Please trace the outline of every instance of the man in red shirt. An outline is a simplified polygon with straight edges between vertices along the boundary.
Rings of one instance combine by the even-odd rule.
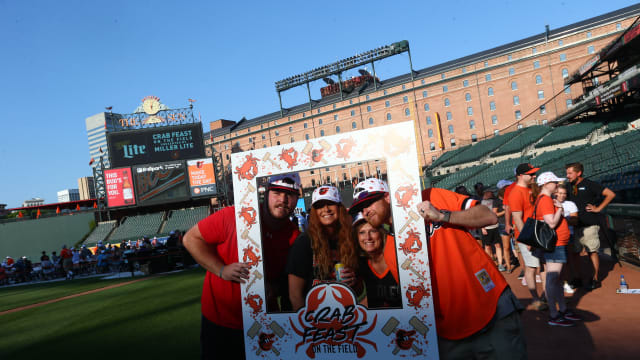
[[[432,188],[422,191],[423,202],[416,207],[425,220],[429,233],[429,259],[440,359],[466,359],[478,357],[520,359],[526,358],[526,348],[519,315],[520,304],[509,288],[504,278],[491,260],[466,228],[478,228],[497,223],[497,217],[491,210],[467,196],[441,189]],[[371,177],[358,184],[354,190],[354,202],[349,212],[362,211],[363,216],[374,227],[393,226],[392,221],[389,190],[385,182]]]
[[[516,184],[509,194],[508,202],[512,215],[514,225],[515,239],[517,239],[527,219],[532,217],[534,208],[530,185],[534,181],[536,172],[540,170],[527,163],[521,163],[516,169]],[[526,284],[532,296],[532,306],[538,310],[545,310],[546,306],[542,300],[544,298],[538,295],[536,279],[536,274],[539,274],[542,282],[542,289],[545,289],[545,275],[541,267],[539,259],[532,254],[529,246],[518,242],[518,247],[525,265],[525,278]]]
[[[239,262],[237,240],[235,207],[226,207],[201,221],[184,235],[183,244],[197,262],[207,270],[204,282],[201,301],[202,321],[200,338],[202,359],[213,359],[223,353],[229,358],[244,358],[244,341],[240,287],[249,277],[249,265]],[[288,251],[299,233],[298,227],[288,219],[295,209],[301,187],[300,176],[296,173],[270,176],[266,191],[265,200],[260,209],[261,231],[267,311],[276,311],[277,298],[288,299],[287,287],[280,285],[287,280],[284,272]],[[285,304],[283,310],[288,310]]]
[[[72,260],[73,254],[71,250],[67,248],[67,245],[63,245],[60,255],[62,259],[62,262],[63,268],[65,272],[66,279],[72,279],[73,274],[71,270],[71,269],[73,265]]]

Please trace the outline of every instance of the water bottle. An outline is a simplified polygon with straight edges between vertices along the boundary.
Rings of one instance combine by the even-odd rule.
[[[628,288],[627,282],[626,281],[623,274],[622,276],[621,274],[620,281],[620,286],[619,288],[621,292],[626,292]]]

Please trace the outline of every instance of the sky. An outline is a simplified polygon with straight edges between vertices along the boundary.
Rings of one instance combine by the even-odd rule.
[[[422,69],[544,32],[546,24],[554,29],[632,5],[633,1],[610,0],[556,1],[362,1],[140,1],[0,0],[0,197],[0,202],[10,208],[21,206],[24,200],[39,197],[50,203],[57,202],[57,191],[77,187],[77,178],[92,175],[85,123],[87,117],[104,111],[110,105],[116,113],[132,113],[146,95],[155,95],[170,108],[187,107],[189,98],[195,99],[194,112],[202,117],[205,132],[209,122],[221,118],[237,121],[244,117],[249,119],[279,110],[276,81],[400,40],[409,40],[414,69]],[[408,73],[408,57],[405,53],[375,63],[377,75],[382,79]],[[284,108],[307,102],[306,87],[298,87],[282,93]],[[311,84],[312,98],[319,99],[322,81]]]

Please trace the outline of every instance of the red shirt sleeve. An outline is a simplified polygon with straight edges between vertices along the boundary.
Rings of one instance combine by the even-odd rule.
[[[200,221],[198,224],[198,228],[204,239],[207,243],[214,244],[218,244],[224,242],[226,239],[226,234],[228,234],[235,229],[235,218],[234,207],[226,207]]]

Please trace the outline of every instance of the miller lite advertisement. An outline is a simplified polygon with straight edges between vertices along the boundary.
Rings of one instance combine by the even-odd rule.
[[[162,127],[139,130],[113,132],[107,133],[107,139],[111,164],[115,167],[129,166],[167,161],[192,159],[204,157],[204,153],[201,124],[197,123],[184,125]]]
[[[104,170],[104,174],[107,198],[108,206],[111,207],[130,206],[136,204],[136,200],[134,195],[133,180],[130,168],[120,168],[118,169],[108,169]]]
[[[189,193],[187,187],[185,163],[181,161],[169,162],[143,165],[133,167],[133,175],[135,178],[135,187],[138,201],[140,205],[150,205],[155,204],[181,201],[189,199]]]
[[[191,160],[187,161],[188,172],[189,176],[190,190],[193,197],[207,196],[216,195],[216,186],[214,172],[213,163],[211,158],[202,158],[204,159]]]

